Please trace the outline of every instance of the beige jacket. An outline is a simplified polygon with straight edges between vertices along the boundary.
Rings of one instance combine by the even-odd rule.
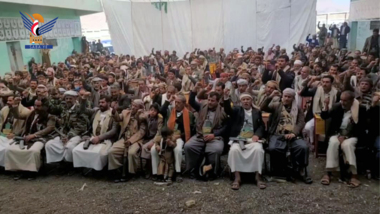
[[[16,135],[20,135],[23,133],[25,126],[25,120],[17,119],[15,118],[13,122],[13,124],[12,133]],[[10,109],[9,108],[7,105],[3,107],[0,112],[0,124],[1,130],[3,130],[3,126],[9,114]],[[23,106],[24,105],[19,104],[18,109],[19,116],[22,118],[27,118],[31,112],[30,110]]]

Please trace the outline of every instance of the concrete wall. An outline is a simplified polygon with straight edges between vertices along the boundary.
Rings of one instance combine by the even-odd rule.
[[[367,38],[372,35],[372,31],[370,28],[370,21],[368,20],[365,20],[361,21],[355,21],[350,23],[351,28],[351,32],[349,35],[349,40],[348,42],[350,51],[351,50],[362,50],[366,39]]]
[[[6,43],[4,42],[0,42],[0,53],[1,57],[0,58],[0,74],[2,77],[4,73],[10,71],[11,69],[10,61],[8,57],[7,48]],[[5,49],[5,53],[4,51]]]
[[[18,4],[2,3],[0,0],[0,17],[20,17],[19,11],[24,12],[31,14],[36,13],[40,13],[45,18],[49,19],[57,17],[64,19],[75,19],[79,20],[81,18],[76,14],[75,10],[59,8],[43,7],[30,5]],[[53,48],[50,53],[51,53],[51,63],[55,62],[64,61],[71,53],[74,50],[81,53],[81,45],[79,37],[68,37],[66,38],[58,38],[57,40],[58,46]],[[29,40],[19,40],[22,54],[22,60],[25,65],[33,56],[38,64],[41,62],[41,57],[40,50],[25,49],[25,45],[30,45]],[[6,41],[0,41],[0,73],[1,77],[5,72],[10,72],[11,70],[10,60],[9,59]]]

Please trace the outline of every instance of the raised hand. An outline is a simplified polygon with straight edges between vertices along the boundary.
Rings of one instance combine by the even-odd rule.
[[[326,97],[324,101],[325,107],[327,109],[328,109],[330,102],[330,98],[328,97]]]
[[[230,95],[230,89],[226,88],[224,90],[224,99],[228,99]]]
[[[280,98],[281,94],[278,90],[275,90],[271,93],[270,98],[276,97],[274,96],[279,96]]]

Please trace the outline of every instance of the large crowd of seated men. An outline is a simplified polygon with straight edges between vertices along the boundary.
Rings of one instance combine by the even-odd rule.
[[[166,182],[181,182],[184,177],[205,180],[218,179],[224,169],[230,171],[233,179],[231,189],[238,190],[242,182],[241,173],[252,174],[260,190],[268,187],[263,175],[283,176],[291,181],[300,180],[310,185],[313,181],[308,172],[309,155],[314,154],[326,156],[325,174],[321,179],[320,184],[329,185],[332,181],[332,171],[339,171],[350,187],[360,187],[359,174],[363,173],[367,178],[379,178],[379,108],[380,88],[379,45],[366,52],[356,51],[352,52],[334,47],[330,42],[320,46],[311,44],[296,44],[290,54],[279,46],[272,46],[266,53],[263,48],[234,49],[227,54],[222,47],[218,52],[215,48],[204,50],[196,49],[181,58],[177,56],[175,51],[154,51],[148,56],[119,55],[95,52],[74,53],[58,64],[50,64],[50,60],[38,64],[33,58],[25,67],[25,71],[7,72],[0,81],[0,133],[0,165],[7,171],[15,171],[15,179],[35,179],[42,166],[52,165],[65,172],[71,172],[76,169],[95,173],[104,172],[115,182],[124,182],[143,174],[146,178]],[[228,168],[221,160],[222,155],[227,155]],[[379,32],[374,30],[374,38]]]

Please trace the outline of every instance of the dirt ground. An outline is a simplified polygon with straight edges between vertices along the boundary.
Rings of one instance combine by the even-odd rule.
[[[322,186],[319,181],[323,173],[324,158],[317,159],[311,158],[309,171],[314,182],[311,186],[299,182],[295,184],[270,182],[266,190],[260,190],[253,183],[243,184],[238,192],[230,189],[230,180],[226,177],[210,182],[205,182],[186,179],[181,183],[175,183],[170,186],[155,186],[152,181],[141,178],[130,182],[115,184],[103,178],[84,177],[79,173],[72,176],[65,175],[61,176],[56,175],[40,176],[35,181],[20,180],[14,182],[12,173],[0,173],[0,214],[37,213],[319,213],[357,213],[364,214],[379,213],[379,182],[374,180],[369,181],[361,177],[362,184],[359,188],[353,189],[337,181],[336,176],[331,186]],[[190,200],[195,200],[195,205],[188,207],[185,203]],[[86,184],[82,192],[80,189]]]

